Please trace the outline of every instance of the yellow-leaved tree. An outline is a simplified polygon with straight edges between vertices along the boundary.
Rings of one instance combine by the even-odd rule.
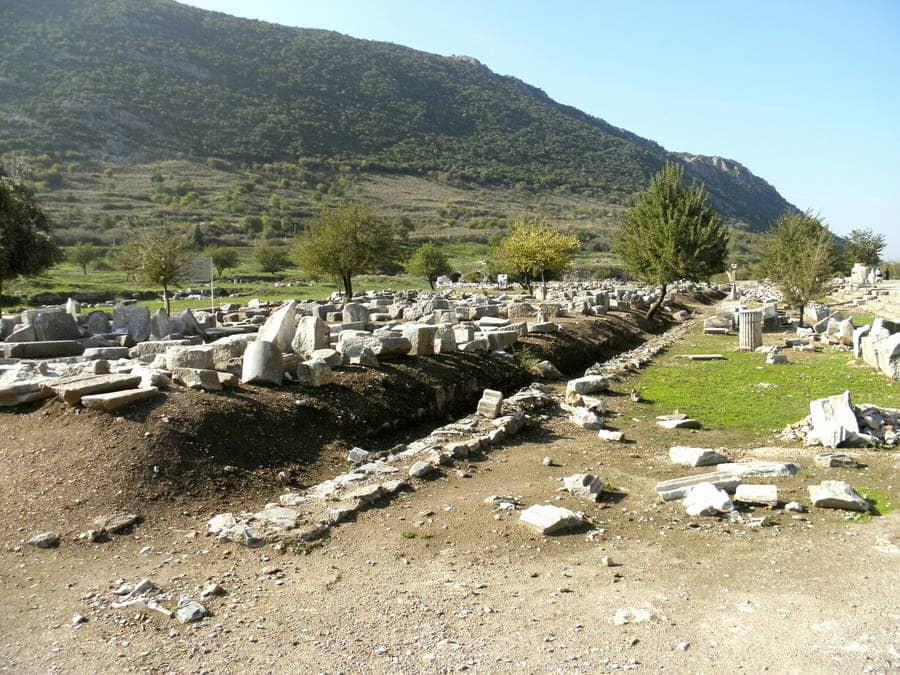
[[[497,271],[512,274],[521,278],[524,285],[530,291],[532,282],[538,279],[545,285],[547,278],[560,273],[569,266],[572,256],[581,247],[577,236],[563,234],[550,227],[534,221],[519,219],[514,222],[508,235],[499,241],[492,252],[493,264]]]

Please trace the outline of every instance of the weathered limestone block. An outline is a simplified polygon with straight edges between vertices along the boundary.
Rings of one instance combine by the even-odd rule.
[[[437,326],[418,323],[402,324],[402,329],[404,337],[411,343],[409,355],[419,356],[433,354],[435,338],[438,328]]]
[[[452,353],[457,351],[457,342],[455,329],[449,325],[443,325],[438,327],[434,341],[434,352],[441,354]]]
[[[281,351],[273,342],[258,340],[248,344],[243,359],[241,381],[246,384],[264,384],[281,385],[284,371]]]
[[[173,379],[177,382],[189,388],[207,391],[219,391],[223,389],[223,385],[219,378],[219,375],[216,370],[187,367],[176,367],[172,369]]]
[[[327,323],[317,316],[302,316],[298,324],[291,345],[294,352],[301,355],[308,356],[318,349],[328,348],[330,344],[330,333]]]
[[[369,310],[364,306],[358,303],[352,302],[344,304],[342,315],[344,322],[360,322],[364,324],[368,321],[369,315]]]
[[[146,341],[150,335],[150,312],[146,306],[138,305],[127,305],[123,303],[117,303],[113,308],[113,323],[112,328],[113,332],[125,334],[136,343]]]
[[[312,358],[300,364],[297,369],[297,375],[298,383],[305,386],[314,387],[319,387],[329,384],[334,381],[334,374],[329,365],[322,359],[316,358]]]
[[[170,370],[177,368],[182,368],[211,370],[215,370],[214,354],[215,348],[211,345],[199,345],[197,346],[183,346],[169,347],[165,352],[167,368]]]
[[[536,530],[543,535],[548,535],[578,527],[584,523],[584,518],[580,514],[558,506],[547,504],[534,505],[523,511],[520,517],[521,522]]]
[[[295,333],[295,322],[297,302],[289,301],[280,307],[271,314],[260,329],[258,335],[258,340],[275,344],[280,353],[290,352],[292,348],[291,344]]]
[[[489,389],[485,389],[482,396],[477,405],[477,414],[490,419],[493,419],[500,416],[502,407],[503,397],[502,393],[498,391]]]
[[[825,447],[836,448],[860,432],[855,412],[853,410],[849,391],[845,391],[843,394],[816,400],[810,402],[810,416],[813,429],[807,437],[807,444],[813,444],[817,442]]]

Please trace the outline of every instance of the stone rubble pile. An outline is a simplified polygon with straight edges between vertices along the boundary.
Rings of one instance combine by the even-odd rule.
[[[377,503],[386,503],[402,492],[415,489],[416,482],[440,475],[443,468],[477,453],[484,452],[520,432],[534,412],[551,404],[555,399],[544,386],[535,383],[504,399],[498,392],[486,390],[477,413],[438,428],[425,437],[380,453],[352,450],[348,458],[354,465],[351,470],[300,492],[286,492],[257,512],[218,514],[208,521],[207,532],[221,541],[231,541],[252,547],[273,543],[285,544],[312,541],[324,535],[331,528],[354,517],[359,512]],[[497,504],[506,500],[514,510],[521,502],[519,498],[498,498]],[[489,409],[481,405],[486,399],[492,402]]]
[[[12,406],[56,396],[67,402],[110,412],[154,397],[174,383],[203,391],[217,391],[240,384],[280,386],[285,380],[314,388],[334,382],[336,366],[377,366],[382,359],[460,352],[505,352],[526,335],[558,332],[557,318],[601,314],[615,308],[646,305],[655,300],[654,289],[569,283],[536,289],[535,295],[485,295],[418,292],[371,292],[342,303],[337,296],[325,302],[287,302],[277,306],[252,300],[244,307],[228,302],[214,312],[184,311],[172,318],[161,309],[151,315],[147,307],[131,303],[116,303],[110,316],[98,309],[84,316],[78,303],[71,299],[63,306],[24,311],[21,316],[4,318],[0,327],[0,406]],[[674,290],[695,291],[705,286],[683,281]],[[543,368],[552,378],[560,375],[550,363]],[[639,351],[631,360],[647,359]]]
[[[710,467],[715,470],[663,481],[656,485],[656,492],[664,502],[681,500],[687,514],[691,516],[723,515],[746,524],[763,525],[767,523],[745,521],[736,505],[763,506],[774,509],[780,504],[777,484],[744,483],[745,479],[758,478],[776,479],[794,477],[801,469],[800,465],[787,462],[753,460],[730,463],[725,456],[712,449],[676,446],[670,448],[669,457],[673,464],[692,467]],[[841,481],[823,481],[820,485],[808,487],[811,502],[814,507],[866,512],[871,508],[869,502],[855,492],[849,484]],[[824,453],[816,456],[815,463],[824,468],[858,468],[858,463],[850,456],[832,453]],[[783,507],[786,511],[801,512],[805,509],[800,503],[791,502]]]
[[[802,420],[785,428],[779,436],[784,441],[801,441],[807,446],[821,446],[825,448],[895,446],[900,442],[898,434],[900,427],[900,409],[884,408],[869,404],[853,405],[849,390],[842,394],[815,400],[810,402],[810,414]]]

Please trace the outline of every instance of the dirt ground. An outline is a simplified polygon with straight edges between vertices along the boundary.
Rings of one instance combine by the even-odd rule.
[[[663,504],[652,489],[656,482],[692,471],[673,467],[666,456],[669,445],[719,446],[727,439],[733,459],[757,457],[799,462],[804,469],[794,478],[778,480],[781,500],[806,499],[806,486],[829,477],[848,480],[897,494],[900,458],[896,452],[854,451],[866,469],[820,469],[811,462],[813,450],[798,448],[756,452],[712,431],[663,431],[649,424],[641,404],[615,394],[606,399],[630,443],[607,443],[570,424],[560,411],[550,411],[511,443],[445,473],[385,507],[371,509],[304,550],[249,549],[204,537],[206,519],[221,510],[257,509],[281,491],[267,470],[212,482],[207,490],[143,500],[144,523],[99,545],[72,541],[95,510],[85,474],[126,474],[120,455],[92,458],[90,448],[112,446],[121,426],[124,447],[140,447],[141,434],[130,423],[109,421],[107,430],[73,423],[69,441],[83,461],[66,464],[69,475],[47,476],[42,449],[25,420],[33,415],[56,419],[54,407],[3,419],[0,579],[0,667],[6,672],[568,672],[649,671],[898,672],[900,661],[900,513],[851,521],[843,511],[817,510],[802,515],[761,508],[776,524],[761,529],[712,518],[688,519],[679,503]],[[199,599],[199,587],[212,579],[228,593],[201,601],[213,614],[197,624],[183,625],[156,614],[109,608],[112,588],[148,577],[171,596],[170,607],[184,594]],[[495,512],[483,499],[496,494],[521,496],[525,505],[550,502],[586,512],[594,529],[541,538],[518,522],[518,512]],[[561,477],[587,470],[605,479],[609,492],[595,505],[558,492]],[[41,527],[66,521],[60,548],[40,551],[20,543]],[[304,480],[343,469],[332,456],[324,465],[312,461]],[[73,506],[72,493],[84,490],[85,507]],[[298,446],[304,443],[302,427],[292,429]],[[618,395],[630,390],[627,382],[616,387]],[[88,620],[73,627],[76,612]],[[47,421],[54,435],[65,432]],[[45,449],[65,440],[55,436]]]

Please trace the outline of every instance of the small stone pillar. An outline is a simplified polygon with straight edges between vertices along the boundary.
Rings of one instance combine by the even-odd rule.
[[[740,310],[738,314],[739,344],[738,349],[744,351],[752,351],[761,346],[762,346],[762,312],[759,310]]]

